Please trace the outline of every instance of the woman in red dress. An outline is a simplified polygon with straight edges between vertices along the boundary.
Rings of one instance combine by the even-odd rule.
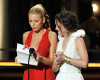
[[[40,55],[37,55],[36,60],[40,62],[39,63],[38,66],[29,66],[29,80],[55,80],[55,77],[51,67],[52,67],[54,53],[56,52],[57,38],[57,34],[50,30],[49,27],[49,18],[44,8],[41,4],[38,4],[34,6],[29,10],[28,18],[29,16],[29,23],[32,29],[32,31],[28,31],[23,34],[23,44],[36,49],[36,52]],[[28,69],[25,69],[23,77],[23,80],[28,80]]]

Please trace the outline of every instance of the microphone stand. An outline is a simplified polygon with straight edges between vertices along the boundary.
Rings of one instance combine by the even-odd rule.
[[[28,80],[29,80],[29,65],[30,57],[31,53],[29,54],[28,63]]]
[[[34,54],[35,53],[35,49],[33,48],[29,48],[29,51],[30,55],[29,53],[28,64],[28,80],[29,80],[30,75],[29,74],[29,65],[30,57],[32,53]]]

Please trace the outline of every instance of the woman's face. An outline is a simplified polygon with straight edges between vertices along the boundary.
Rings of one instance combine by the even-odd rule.
[[[43,27],[43,23],[45,20],[45,19],[40,17],[40,14],[29,14],[29,23],[32,29],[36,32],[40,31]]]
[[[56,28],[57,31],[59,35],[63,36],[66,35],[67,31],[67,29],[57,20],[55,20]]]

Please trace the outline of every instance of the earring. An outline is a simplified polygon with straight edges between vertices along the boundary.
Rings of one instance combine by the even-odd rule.
[[[66,34],[69,38],[70,33],[68,32]]]

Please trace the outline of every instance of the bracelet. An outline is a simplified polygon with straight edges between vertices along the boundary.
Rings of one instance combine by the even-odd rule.
[[[65,55],[64,60],[66,63],[70,63],[70,59],[72,58],[66,56]]]

